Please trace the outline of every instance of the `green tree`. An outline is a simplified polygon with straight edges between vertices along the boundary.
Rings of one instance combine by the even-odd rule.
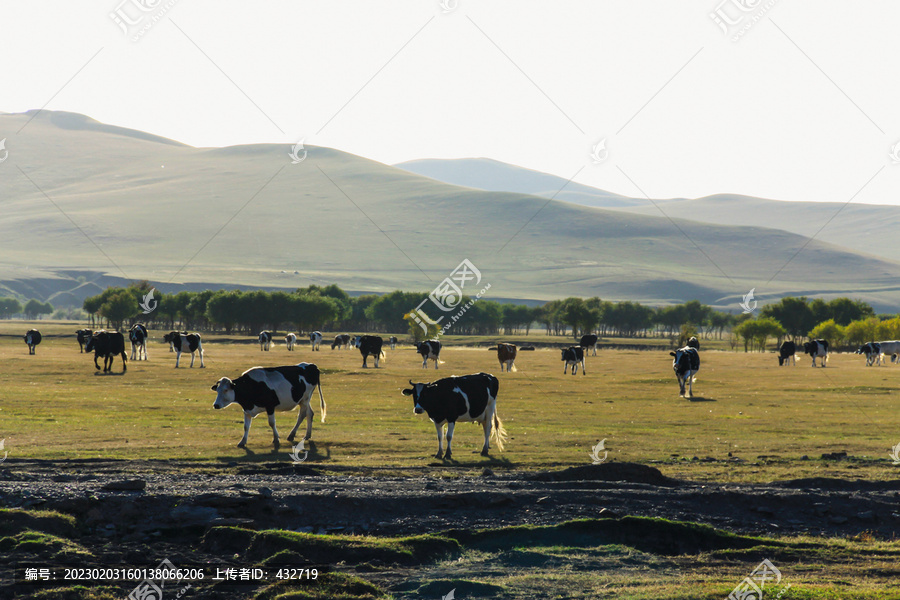
[[[0,318],[5,319],[11,318],[15,314],[23,313],[23,306],[17,299],[9,297],[0,298]]]
[[[787,334],[793,338],[804,337],[819,321],[816,317],[806,297],[784,297],[777,303],[771,303],[764,306],[760,312],[761,317],[772,317],[784,327]]]
[[[133,294],[127,290],[119,288],[110,293],[105,296],[104,301],[99,310],[99,314],[109,322],[115,330],[120,330],[125,320],[134,316],[138,308]]]
[[[832,347],[840,345],[844,341],[845,335],[844,328],[835,322],[833,318],[819,324],[809,332],[809,339],[823,339],[829,342]]]

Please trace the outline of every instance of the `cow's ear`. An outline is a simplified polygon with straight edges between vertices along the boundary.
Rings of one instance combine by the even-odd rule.
[[[404,395],[407,396],[412,396],[413,394],[413,390],[411,389],[404,389],[400,392]]]
[[[218,385],[219,385],[218,382],[212,386],[210,390],[217,391]]]
[[[674,357],[676,356],[676,352],[672,351],[671,353],[670,351],[670,355]]]

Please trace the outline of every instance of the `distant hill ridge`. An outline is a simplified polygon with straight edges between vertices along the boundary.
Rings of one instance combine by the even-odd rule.
[[[336,283],[345,289],[378,292],[399,289],[428,292],[466,257],[478,267],[494,298],[546,300],[570,295],[660,304],[696,299],[715,306],[736,308],[739,298],[753,286],[761,303],[787,293],[827,297],[850,295],[896,311],[900,263],[777,229],[757,226],[714,225],[675,217],[677,227],[667,218],[638,207],[594,208],[522,191],[490,191],[453,185],[334,149],[308,146],[305,161],[291,165],[289,144],[253,144],[222,148],[195,148],[162,137],[98,122],[82,115],[43,111],[39,113],[0,114],[0,139],[7,138],[8,160],[0,165],[4,217],[0,222],[0,287],[38,280],[45,295],[73,288],[70,272],[96,272],[124,280],[146,279],[163,284],[211,283],[291,289],[312,284]],[[577,185],[573,190],[610,203],[626,203],[629,199]],[[65,282],[54,292],[49,281]],[[553,182],[538,177],[543,188]]]

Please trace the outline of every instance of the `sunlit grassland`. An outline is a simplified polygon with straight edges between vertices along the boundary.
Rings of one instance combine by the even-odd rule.
[[[91,356],[79,353],[72,324],[37,324],[46,337],[33,357],[20,337],[29,326],[17,321],[0,325],[0,437],[5,439],[10,458],[101,458],[289,461],[290,445],[286,440],[297,413],[277,413],[282,446],[275,452],[265,417],[254,420],[246,452],[236,447],[243,425],[239,407],[212,410],[215,394],[209,387],[222,376],[235,377],[250,367],[315,362],[323,371],[323,388],[328,407],[327,423],[320,423],[318,397],[309,464],[329,468],[407,469],[432,463],[436,444],[433,425],[424,417],[413,414],[411,401],[399,393],[408,382],[485,371],[500,377],[499,413],[511,437],[505,452],[492,451],[492,459],[480,458],[481,429],[466,423],[458,426],[453,447],[458,466],[537,469],[589,463],[591,446],[605,438],[610,460],[653,463],[670,476],[727,481],[757,481],[812,476],[888,479],[897,475],[888,453],[900,439],[900,366],[864,367],[864,359],[854,354],[832,354],[827,368],[810,368],[808,357],[799,358],[797,367],[779,367],[773,353],[704,351],[693,400],[680,398],[667,351],[603,350],[587,359],[587,375],[565,375],[557,349],[520,352],[515,373],[500,373],[496,355],[484,349],[458,345],[448,336],[439,371],[421,369],[421,360],[409,343],[387,351],[380,369],[363,369],[357,349],[312,352],[305,344],[289,353],[280,339],[268,353],[253,343],[226,343],[204,335],[206,369],[188,368],[190,357],[185,354],[178,370],[160,332],[152,331],[148,362],[129,361],[126,375],[118,358],[111,375],[96,373]],[[849,461],[822,461],[821,453],[847,451]],[[727,462],[729,455],[746,462]],[[715,462],[691,461],[711,457]]]

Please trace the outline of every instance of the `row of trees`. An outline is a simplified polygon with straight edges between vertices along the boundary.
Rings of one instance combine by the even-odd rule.
[[[10,319],[17,315],[21,315],[25,318],[30,320],[39,319],[44,315],[48,315],[54,312],[54,307],[48,302],[44,302],[34,299],[29,300],[23,305],[17,298],[3,297],[0,300],[0,319]]]
[[[768,340],[796,339],[808,336],[824,337],[836,344],[900,337],[900,318],[877,317],[869,304],[847,298],[826,301],[789,297],[763,307],[757,319],[748,314],[732,315],[694,301],[655,309],[632,301],[611,302],[595,297],[586,299],[574,297],[551,301],[537,307],[480,299],[476,301],[464,296],[458,306],[466,311],[451,327],[456,335],[528,334],[535,323],[543,325],[549,335],[574,336],[593,331],[603,336],[642,337],[647,336],[670,337],[674,340],[693,335],[722,338],[727,330],[732,332],[734,343],[743,340],[745,350],[764,350]],[[103,323],[118,328],[139,320],[158,328],[213,330],[250,335],[264,329],[324,330],[401,332],[408,331],[416,340],[431,335],[454,317],[455,312],[443,312],[427,301],[422,309],[440,324],[430,327],[428,334],[408,314],[423,301],[423,293],[396,291],[383,295],[350,296],[338,286],[311,286],[290,292],[242,291],[186,291],[164,296],[144,280],[125,288],[110,288],[84,301],[84,308],[96,327]],[[142,302],[146,310],[151,289],[154,294],[149,315],[139,310]]]
[[[785,297],[777,303],[766,305],[757,319],[748,318],[734,327],[732,332],[737,340],[743,340],[745,351],[752,350],[765,351],[767,339],[775,339],[779,345],[783,339],[815,338],[828,340],[833,346],[850,345],[860,345],[868,341],[900,338],[900,317],[893,315],[876,316],[872,307],[864,302],[847,298],[838,298],[827,302],[817,299],[811,301],[804,297]]]

